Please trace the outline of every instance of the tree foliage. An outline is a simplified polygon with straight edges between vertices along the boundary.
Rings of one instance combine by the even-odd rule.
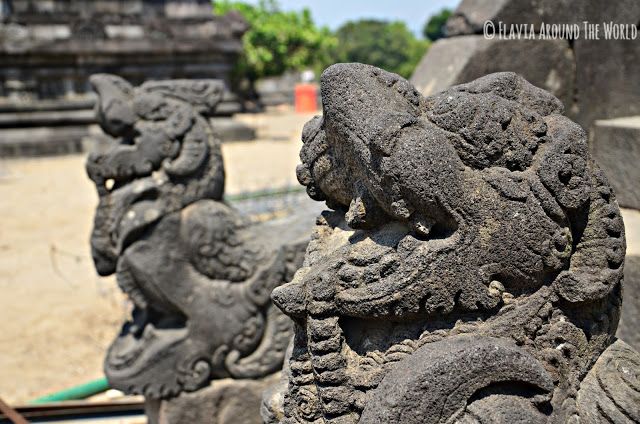
[[[452,12],[450,9],[442,9],[440,12],[430,17],[423,27],[423,33],[424,37],[432,41],[435,41],[445,36],[444,32],[444,28],[449,17],[451,16]]]
[[[288,71],[312,69],[318,74],[326,67],[337,62],[360,62],[369,64],[409,77],[429,46],[430,41],[417,38],[407,27],[405,23],[398,21],[393,22],[367,19],[347,22],[333,33],[327,28],[315,26],[308,8],[298,11],[282,11],[275,0],[261,0],[257,5],[245,3],[241,0],[215,0],[214,5],[215,14],[222,15],[232,10],[238,11],[249,22],[250,28],[243,37],[244,51],[236,65],[235,74],[235,82],[238,86],[243,85],[240,80],[248,81],[251,88],[257,79],[270,76],[276,76]],[[439,16],[443,23],[447,21],[442,11]]]
[[[428,48],[429,42],[425,40],[417,39],[404,23],[399,21],[391,22],[377,20],[365,19],[363,20],[347,22],[338,29],[336,33],[338,44],[334,51],[334,62],[360,62],[370,64],[398,74],[404,77],[409,77],[417,64]]]
[[[258,5],[252,5],[240,1],[216,0],[214,4],[215,13],[221,15],[231,10],[238,10],[251,26],[243,38],[244,52],[237,64],[236,72],[252,81],[262,77],[279,75],[288,70],[300,70],[309,68],[318,70],[330,61],[330,50],[336,45],[336,39],[326,27],[317,28],[312,19],[310,11],[306,8],[299,12],[293,11],[281,11],[274,0],[261,0]]]

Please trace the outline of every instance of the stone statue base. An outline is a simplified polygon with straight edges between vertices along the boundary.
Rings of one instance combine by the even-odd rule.
[[[259,413],[261,402],[262,392],[269,386],[277,382],[280,377],[278,373],[264,379],[256,380],[251,379],[243,380],[226,379],[216,380],[207,387],[192,393],[184,393],[174,398],[166,400],[156,400],[148,399],[145,404],[145,408],[149,424],[172,424],[191,423],[214,424],[232,424],[236,423],[251,424],[263,424]]]

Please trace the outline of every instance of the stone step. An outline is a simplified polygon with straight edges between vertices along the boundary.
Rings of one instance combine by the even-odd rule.
[[[615,190],[618,202],[622,207],[640,210],[640,116],[625,117],[595,121],[590,133],[590,149],[594,158],[605,172],[611,184]]]
[[[91,150],[95,142],[95,137],[100,136],[102,133],[97,124],[84,125],[42,126],[19,128],[0,128],[0,158],[46,156],[86,152]],[[240,121],[229,117],[216,117],[210,118],[213,127],[217,134],[223,142],[238,141],[250,141],[256,138],[255,129]]]
[[[88,124],[95,122],[95,112],[91,109],[83,110],[71,110],[49,111],[36,111],[9,113],[0,113],[0,128],[17,128],[39,126],[54,126],[65,125]]]
[[[69,126],[43,127],[0,129],[0,158],[47,156],[76,153],[83,151],[82,141],[89,135],[89,126],[85,125],[71,125]]]

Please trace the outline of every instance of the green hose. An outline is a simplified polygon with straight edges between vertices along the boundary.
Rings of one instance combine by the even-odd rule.
[[[84,399],[93,395],[104,392],[110,388],[107,378],[103,377],[77,386],[76,386],[37,398],[29,402],[32,404],[38,404],[71,400]]]
[[[304,187],[293,186],[295,187],[287,187],[272,189],[267,189],[250,192],[245,192],[233,195],[224,195],[225,200],[232,202],[239,201],[255,199],[257,198],[272,197],[289,194],[300,193],[305,191]]]

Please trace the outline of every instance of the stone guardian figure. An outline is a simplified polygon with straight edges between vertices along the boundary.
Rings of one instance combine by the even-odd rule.
[[[271,304],[270,295],[273,288],[289,280],[301,263],[307,238],[299,227],[273,223],[251,225],[224,201],[224,169],[219,142],[207,118],[222,98],[223,84],[216,80],[177,80],[148,82],[135,88],[117,76],[101,74],[92,76],[91,82],[98,94],[97,116],[102,129],[113,138],[99,146],[89,157],[86,165],[87,173],[96,186],[99,197],[91,243],[96,270],[101,275],[115,274],[119,286],[134,303],[132,316],[109,349],[104,365],[106,376],[112,386],[127,393],[145,395],[150,422],[169,423],[261,423],[259,411],[262,391],[280,370],[292,327],[289,318]]]
[[[313,199],[326,202],[328,209],[319,218],[301,269],[290,283],[275,288],[271,299],[295,321],[295,334],[282,384],[265,395],[262,414],[266,422],[292,423],[604,423],[640,423],[640,355],[614,336],[620,313],[625,242],[624,227],[615,198],[605,176],[588,154],[585,130],[564,116],[561,101],[512,73],[492,74],[426,98],[399,76],[364,64],[338,64],[326,69],[321,78],[323,116],[312,119],[304,128],[298,178]]]

